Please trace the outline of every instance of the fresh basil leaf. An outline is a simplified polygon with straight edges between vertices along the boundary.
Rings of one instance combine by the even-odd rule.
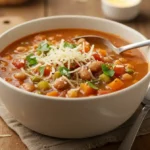
[[[75,48],[76,48],[76,45],[68,42],[64,42],[64,47]]]
[[[39,51],[48,52],[50,49],[51,51],[51,46],[49,45],[47,41],[42,41],[38,46],[37,50]]]
[[[96,90],[100,89],[99,88],[93,84],[93,83],[88,81],[87,84],[92,88]]]
[[[70,78],[70,73],[69,72],[70,70],[68,68],[64,67],[60,67],[59,70],[60,74],[66,76]]]
[[[38,63],[36,57],[35,58],[34,54],[31,54],[26,57],[27,65],[29,66],[33,66],[37,64]]]
[[[40,72],[40,76],[43,76],[44,75],[45,67],[46,66],[42,66],[38,68],[39,72]]]
[[[102,64],[102,70],[104,74],[110,77],[113,77],[115,73],[115,71],[110,69],[106,64]]]

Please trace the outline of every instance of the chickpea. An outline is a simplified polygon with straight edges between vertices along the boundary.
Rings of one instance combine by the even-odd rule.
[[[68,97],[73,98],[78,97],[78,90],[76,89],[72,89],[68,91],[67,94]]]
[[[86,68],[82,68],[79,72],[79,75],[81,79],[86,80],[91,80],[91,76],[89,72]]]
[[[17,72],[19,73],[15,73],[14,76],[17,80],[25,80],[27,78],[26,74],[22,72]]]
[[[37,37],[36,35],[34,39],[37,41],[41,41],[46,39],[46,36],[44,35],[37,35]]]
[[[54,37],[52,36],[47,39],[50,41],[54,40]]]
[[[12,60],[12,56],[11,55],[7,55],[3,57],[7,60]]]
[[[126,63],[128,61],[124,58],[119,58],[119,61],[123,62],[121,63]]]
[[[126,66],[125,64],[126,68],[130,69],[134,69],[134,66],[130,64],[126,64]]]
[[[122,65],[122,62],[119,60],[115,60],[114,63],[114,65]]]
[[[32,92],[36,89],[35,88],[34,84],[30,83],[24,83],[23,86],[24,89],[30,92]]]
[[[62,77],[60,78],[55,80],[54,85],[54,87],[58,90],[64,90],[65,89],[69,86],[67,81],[65,81]]]
[[[105,57],[103,58],[104,62],[112,62],[112,59],[108,57]]]
[[[17,48],[14,52],[17,53],[19,53],[27,51],[27,48],[22,46],[18,47]]]
[[[126,73],[122,75],[121,79],[125,81],[130,80],[134,79],[133,78],[130,74]]]
[[[0,60],[0,65],[4,67],[8,65],[8,63],[6,61]]]
[[[77,42],[77,44],[81,44],[86,41],[84,38],[80,38]]]
[[[89,64],[89,69],[93,72],[99,72],[101,69],[102,62],[100,61],[94,61]]]
[[[6,68],[5,67],[1,67],[0,69],[2,72],[6,72]]]

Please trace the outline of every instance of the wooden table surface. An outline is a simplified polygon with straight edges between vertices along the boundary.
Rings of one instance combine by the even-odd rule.
[[[22,6],[4,7],[0,7],[0,32],[2,32],[11,27],[22,22],[33,19],[46,16],[57,15],[71,14],[80,15],[87,15],[91,16],[104,17],[100,6],[100,0],[87,0],[81,2],[80,0],[34,0]],[[150,1],[148,0],[143,0],[142,2],[141,11],[140,15],[134,20],[129,22],[123,23],[137,30],[143,34],[148,38],[150,38]],[[0,118],[0,134],[10,134],[13,136],[5,138],[0,138],[0,150],[27,150],[26,146],[22,143],[18,136],[11,130],[10,130],[4,122]],[[132,150],[150,150],[150,135],[146,135],[137,138],[133,146]],[[119,143],[114,143],[116,144],[109,144],[101,148],[97,148],[94,150],[117,150]]]

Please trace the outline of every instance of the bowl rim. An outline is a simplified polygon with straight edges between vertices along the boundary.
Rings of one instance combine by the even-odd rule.
[[[107,0],[101,0],[103,4],[104,4],[117,9],[126,9],[135,7],[141,4],[142,0],[135,0],[137,1],[132,4],[133,5],[125,6],[121,6],[123,7],[112,4]]]
[[[140,80],[136,83],[128,87],[115,92],[104,95],[95,96],[83,97],[74,98],[62,97],[56,97],[52,96],[40,95],[35,93],[29,92],[25,90],[18,88],[12,85],[0,77],[0,81],[8,87],[17,92],[19,92],[25,95],[32,96],[36,98],[36,97],[41,99],[39,100],[45,99],[43,100],[53,101],[51,100],[58,101],[88,101],[86,100],[91,101],[110,97],[117,96],[119,94],[121,94],[134,88],[138,85],[142,83],[150,76],[150,72],[148,70],[148,73]],[[129,31],[134,32],[140,36],[144,40],[148,39],[143,35],[137,31],[133,29],[132,28],[120,23],[110,20],[102,18],[90,16],[78,15],[57,15],[59,16],[54,16],[44,17],[36,19],[31,20],[20,24],[4,32],[0,35],[0,39],[1,38],[6,34],[19,27],[21,27],[28,24],[32,24],[32,23],[44,20],[55,19],[69,18],[86,19],[95,20],[99,20],[104,21],[104,22],[113,24],[121,26],[124,28],[128,29]]]

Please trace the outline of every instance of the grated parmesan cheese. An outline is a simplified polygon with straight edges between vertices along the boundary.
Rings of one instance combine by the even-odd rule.
[[[43,57],[42,55],[36,57],[38,61],[40,61],[45,64],[49,64],[65,66],[66,62],[68,66],[68,70],[69,68],[70,70],[71,62],[75,62],[80,66],[81,66],[81,62],[85,63],[89,61],[90,59],[91,61],[91,56],[94,49],[94,45],[93,44],[89,52],[90,53],[82,53],[80,50],[82,49],[82,45],[79,45],[75,48],[64,47],[64,40],[61,40],[59,47],[55,46],[53,46],[51,50],[47,53],[47,55]]]

